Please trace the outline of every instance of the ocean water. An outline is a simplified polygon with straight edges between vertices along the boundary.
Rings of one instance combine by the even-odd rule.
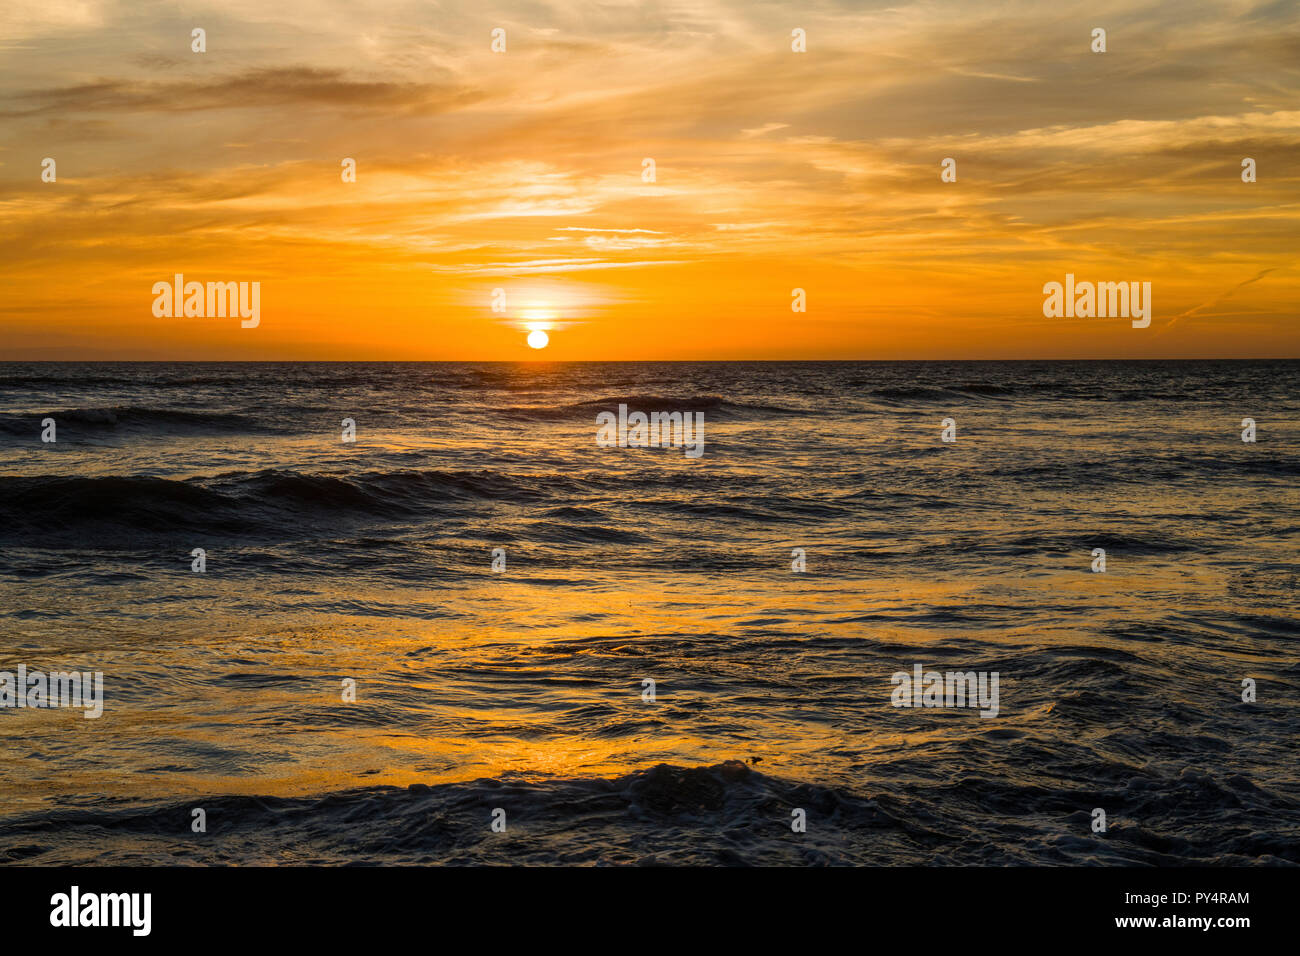
[[[1300,581],[1300,362],[1223,362],[392,364],[2,364],[0,378],[0,669],[103,671],[105,712],[0,707],[0,860],[25,863],[1300,864],[1298,585]],[[704,412],[704,453],[596,446],[596,413],[618,407]],[[998,673],[999,710],[894,707],[891,676],[914,668]],[[57,443],[40,441],[43,418],[56,419]],[[1257,420],[1258,442],[1240,440],[1244,417]],[[191,832],[193,809],[206,811],[207,833]],[[941,442],[941,420],[952,417],[958,440]],[[356,421],[356,442],[341,441],[342,419]],[[206,550],[206,572],[191,571],[193,549]],[[1107,832],[1092,832],[1093,810],[1106,811]],[[1093,549],[1106,549],[1106,572],[1093,572]],[[505,810],[506,832],[490,829],[494,809]]]

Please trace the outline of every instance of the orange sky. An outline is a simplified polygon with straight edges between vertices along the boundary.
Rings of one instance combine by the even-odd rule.
[[[644,2],[462,3],[225,0],[184,6],[105,0],[6,0],[0,19],[0,359],[555,359],[1300,357],[1300,6],[1272,3],[1080,4]],[[1122,319],[1045,319],[1042,286],[1070,272],[1082,281],[1151,281],[1155,319],[1143,330]],[[261,324],[252,330],[229,318],[155,318],[151,287],[179,272],[191,280],[261,282]],[[530,325],[546,327],[551,345],[538,353],[524,343]],[[1096,26],[1108,29],[1106,54],[1088,49]],[[192,28],[207,30],[207,53],[190,52]],[[957,159],[957,182],[940,182],[942,158]],[[1258,182],[1241,182],[1241,159],[1257,160]],[[793,288],[807,290],[807,313],[791,312]],[[356,158],[357,182],[341,181],[342,158]],[[807,53],[791,52],[793,28],[807,31]],[[43,158],[57,160],[57,182],[41,182]],[[491,52],[491,30],[506,30],[506,53]],[[643,158],[655,159],[656,182],[642,182]],[[506,311],[491,309],[496,288],[506,290]]]

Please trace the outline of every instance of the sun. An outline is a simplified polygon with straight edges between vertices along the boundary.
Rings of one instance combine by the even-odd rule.
[[[548,302],[542,301],[529,302],[530,307],[523,310],[520,316],[526,321],[522,324],[528,330],[527,343],[533,350],[540,350],[546,348],[549,343],[548,330],[555,315]]]

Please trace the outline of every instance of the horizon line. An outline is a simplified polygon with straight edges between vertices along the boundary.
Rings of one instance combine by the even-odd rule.
[[[733,359],[700,358],[696,359],[320,359],[298,358],[270,359],[144,359],[130,358],[108,359],[102,358],[22,359],[0,358],[0,364],[238,364],[488,364],[532,365],[589,364],[768,364],[776,363],[793,364],[909,363],[924,362],[960,363],[1099,362],[1286,362],[1300,361],[1300,356],[1202,357],[1122,357],[968,358],[859,358],[811,359],[807,358]]]

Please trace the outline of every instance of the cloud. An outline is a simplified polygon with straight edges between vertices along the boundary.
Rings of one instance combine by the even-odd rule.
[[[480,92],[449,84],[372,81],[347,76],[343,70],[298,66],[250,69],[233,75],[201,80],[146,81],[113,79],[8,94],[3,98],[12,105],[0,111],[2,118],[19,118],[47,114],[127,112],[168,113],[311,105],[340,110],[378,109],[427,114],[463,107],[483,97]]]
[[[660,259],[653,260],[625,261],[575,258],[542,260],[511,263],[491,263],[456,266],[433,266],[434,271],[469,276],[502,276],[576,272],[594,270],[617,269],[636,269],[677,265],[681,265],[683,261]]]
[[[767,133],[782,129],[788,128],[788,124],[780,123],[767,123],[760,127],[741,130],[742,135],[749,138],[765,135]]]
[[[1215,307],[1225,300],[1232,297],[1238,291],[1261,280],[1268,275],[1286,267],[1271,267],[1259,271],[1252,277],[1240,282],[1231,288],[1210,300],[1171,318],[1156,334],[1162,334],[1170,330],[1180,319],[1192,317]]]

